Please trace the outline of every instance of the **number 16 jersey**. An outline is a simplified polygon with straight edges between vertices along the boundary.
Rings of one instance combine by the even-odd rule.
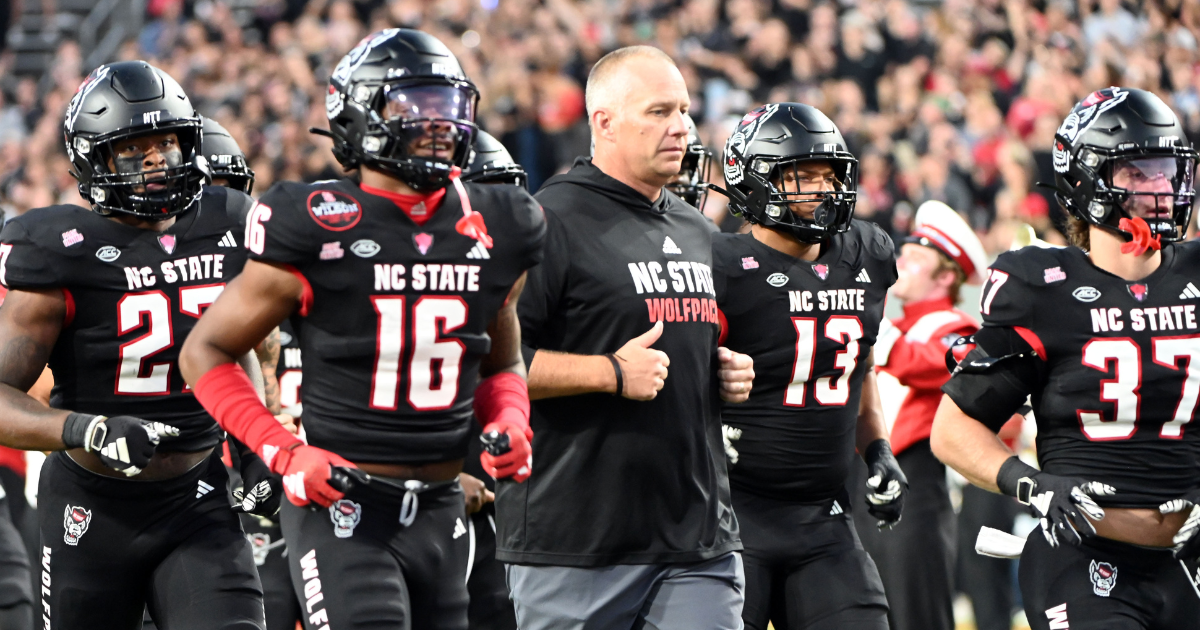
[[[540,261],[545,224],[540,206],[520,187],[465,184],[471,208],[480,214],[493,247],[460,232],[457,225],[464,217],[464,205],[454,187],[447,188],[439,207],[419,226],[392,199],[363,191],[354,181],[344,179],[306,184],[283,182],[271,188],[251,211],[245,234],[251,258],[290,266],[306,285],[299,333],[304,361],[304,424],[308,442],[356,462],[415,464],[465,458],[468,440],[474,437],[472,404],[481,361],[492,349],[487,327],[504,304],[512,286],[528,268]]]

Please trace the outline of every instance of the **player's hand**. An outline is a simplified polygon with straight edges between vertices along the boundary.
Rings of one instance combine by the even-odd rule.
[[[750,356],[732,351],[724,347],[718,347],[720,393],[721,397],[725,402],[736,403],[745,402],[749,397],[752,387],[752,382],[754,377],[753,360]]]
[[[864,460],[868,466],[869,474],[866,484],[868,489],[867,500],[869,513],[878,520],[877,526],[881,529],[890,529],[900,522],[908,484],[907,479],[894,456],[887,440],[879,439],[869,444],[864,454]]]
[[[488,503],[494,502],[495,497],[493,493],[488,489],[483,481],[473,476],[466,473],[460,473],[458,478],[464,492],[465,506],[467,514],[473,514],[478,512]]]
[[[174,437],[179,435],[179,430],[175,427],[158,422],[152,422],[129,416],[110,417],[73,413],[65,419],[63,431],[63,443],[69,448],[82,448],[97,455],[105,465],[130,477],[137,475],[149,464],[162,437]]]
[[[1160,513],[1169,514],[1190,510],[1190,514],[1184,524],[1174,537],[1174,555],[1177,559],[1186,560],[1200,558],[1200,489],[1182,498],[1171,500],[1159,506]]]
[[[1043,535],[1052,548],[1063,542],[1075,546],[1081,545],[1083,536],[1092,536],[1097,532],[1089,519],[1096,521],[1104,519],[1105,513],[1094,498],[1115,495],[1115,489],[1107,484],[1075,478],[1069,478],[1042,472],[1030,476],[1033,485],[1023,484],[1029,489],[1018,491],[1018,500],[1032,507],[1040,522]]]
[[[646,401],[654,399],[659,391],[665,386],[670,360],[667,353],[650,348],[662,335],[664,324],[660,321],[645,333],[630,340],[613,355],[620,361],[623,378],[622,391],[616,393],[631,400]]]
[[[355,465],[334,453],[298,442],[296,446],[279,451],[273,459],[271,468],[273,472],[281,475],[285,494],[290,502],[301,507],[313,502],[323,507],[328,507],[334,502],[343,498],[344,493],[330,484],[333,465],[354,469]]]
[[[274,416],[276,420],[290,433],[293,435],[299,435],[299,426],[294,416],[286,413],[281,413]]]
[[[234,489],[232,493],[236,502],[233,507],[234,511],[249,513],[268,518],[274,517],[280,510],[282,494],[280,479],[272,473],[265,463],[256,455],[247,451],[239,454],[241,461],[240,472],[242,480],[242,485]]]
[[[522,428],[503,420],[490,423],[482,429],[484,434],[495,431],[508,435],[509,450],[499,455],[494,455],[486,451],[481,454],[481,462],[485,471],[497,480],[509,477],[519,483],[528,479],[532,471],[532,445],[533,433],[531,428]]]

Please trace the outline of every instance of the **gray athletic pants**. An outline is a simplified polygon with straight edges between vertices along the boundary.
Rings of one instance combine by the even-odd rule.
[[[741,553],[732,552],[706,561],[685,564],[621,565],[591,568],[547,566],[507,565],[507,577],[520,630],[741,630],[745,582]]]

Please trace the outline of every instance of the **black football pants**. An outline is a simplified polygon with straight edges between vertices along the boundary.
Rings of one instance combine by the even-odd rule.
[[[517,630],[514,606],[507,586],[504,565],[495,559],[496,545],[494,514],[494,505],[488,504],[480,511],[471,515],[468,523],[470,548],[470,571],[467,583],[470,600],[468,613],[470,630]]]
[[[849,514],[845,497],[812,504],[797,504],[759,496],[733,488],[732,501],[741,531],[746,582],[743,620],[748,630],[765,630],[770,620],[778,630],[887,630],[887,599],[875,564],[862,547]]]
[[[1170,549],[1142,547],[1095,537],[1087,538],[1079,548],[1064,543],[1052,549],[1038,528],[1028,536],[1019,564],[1019,578],[1026,614],[1032,630],[1078,629],[1083,630],[1177,630],[1200,627],[1200,568],[1195,561],[1183,562],[1174,558]]]
[[[0,630],[31,630],[33,626],[33,598],[31,590],[31,577],[30,566],[24,542],[12,520],[8,503],[12,500],[25,502],[24,495],[8,498],[0,498]]]
[[[288,558],[293,585],[301,604],[301,612],[307,630],[467,630],[468,599],[466,581],[469,547],[463,492],[456,479],[414,494],[416,512],[408,526],[401,522],[402,516],[412,516],[411,508],[404,508],[406,491],[376,480],[367,485],[355,484],[343,498],[328,509],[301,508],[285,502],[281,514],[281,524],[288,547]]]
[[[250,543],[263,590],[267,630],[295,630],[297,622],[301,620],[301,609],[292,585],[287,557],[287,550],[279,523],[249,514],[241,514],[241,520],[246,537]]]
[[[161,481],[134,481],[100,476],[79,466],[64,452],[56,452],[45,461],[39,484],[39,518],[43,547],[38,570],[42,584],[36,615],[48,630],[134,630],[142,627],[143,612],[147,607],[159,630],[264,630],[262,592],[249,545],[226,496],[227,471],[216,454],[179,477]]]

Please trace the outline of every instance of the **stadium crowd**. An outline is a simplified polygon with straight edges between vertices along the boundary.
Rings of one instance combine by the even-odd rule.
[[[419,27],[448,43],[481,89],[480,124],[501,139],[528,172],[532,189],[589,149],[582,87],[589,67],[606,51],[636,43],[653,43],[675,58],[689,84],[701,136],[718,153],[740,114],[764,100],[808,102],[831,115],[864,165],[858,211],[898,236],[908,233],[915,206],[936,198],[965,213],[992,253],[1007,249],[1016,222],[1028,222],[1048,241],[1060,238],[1051,226],[1062,218],[1049,193],[1034,186],[1052,177],[1050,146],[1054,129],[1076,100],[1111,83],[1154,91],[1181,113],[1189,130],[1200,130],[1200,3],[1176,0],[1123,3],[1119,1],[952,0],[941,3],[865,0],[835,3],[812,0],[623,0],[615,3],[572,0],[444,0],[261,0],[251,10],[216,1],[155,0],[148,3],[145,28],[119,50],[119,59],[145,58],[178,78],[203,113],[220,120],[246,150],[263,193],[273,181],[325,179],[339,172],[325,139],[307,133],[308,127],[324,125],[324,87],[332,65],[366,33],[390,26]],[[61,112],[86,73],[79,48],[69,40],[59,48],[49,83],[0,71],[0,197],[8,217],[59,200],[77,200],[61,141]],[[705,212],[731,230],[739,224],[725,213],[722,197],[711,195]],[[5,54],[0,69],[13,63]]]

